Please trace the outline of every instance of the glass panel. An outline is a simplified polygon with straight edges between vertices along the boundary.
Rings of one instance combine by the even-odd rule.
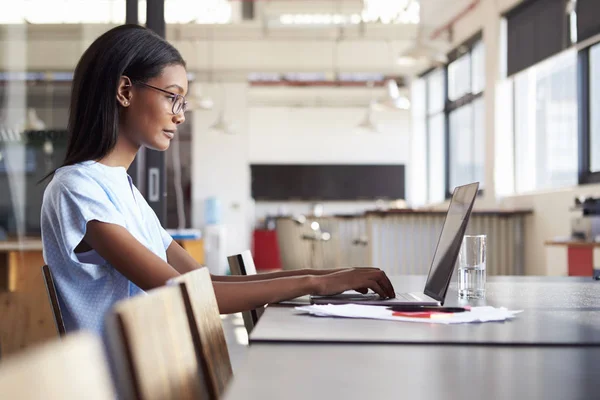
[[[445,99],[444,96],[445,83],[444,72],[442,68],[433,71],[426,76],[427,86],[428,115],[430,115],[443,111]]]
[[[474,181],[474,158],[473,113],[473,104],[468,104],[449,113],[449,124],[450,146],[449,160],[450,174],[450,192],[457,186]]]
[[[577,184],[578,157],[577,153],[578,137],[577,94],[577,56],[575,51],[569,51],[548,60],[518,75],[515,80],[515,124],[516,180],[517,192],[565,187]]]
[[[485,87],[485,50],[483,42],[479,41],[472,49],[472,93],[475,94],[479,93],[483,91]]]
[[[595,172],[600,171],[600,45],[595,45],[590,50],[590,133],[590,169]]]
[[[428,159],[428,181],[429,203],[442,202],[445,198],[445,153],[444,114],[441,113],[429,118]]]
[[[0,185],[9,189],[0,192],[0,230],[9,236],[40,236],[40,210],[43,192],[47,182],[37,183],[46,175],[59,166],[65,156],[67,135],[66,130],[70,93],[70,82],[40,81],[30,81],[8,78],[0,87],[0,98],[4,99],[0,121],[1,140],[0,151],[0,173],[7,182]]]
[[[454,101],[471,92],[471,57],[470,53],[467,53],[448,65],[448,97],[450,101]]]
[[[427,173],[427,140],[426,117],[426,82],[424,78],[415,80],[411,84],[411,105],[412,127],[411,148],[409,170],[410,178],[409,180],[410,188],[407,193],[409,197],[407,200],[412,207],[417,207],[426,204],[428,200],[427,195],[427,184],[428,180]]]

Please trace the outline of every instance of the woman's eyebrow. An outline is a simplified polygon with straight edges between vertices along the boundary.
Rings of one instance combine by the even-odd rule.
[[[165,89],[175,88],[179,90],[181,92],[179,93],[183,93],[184,91],[184,90],[181,86],[176,84],[174,84],[167,86]]]

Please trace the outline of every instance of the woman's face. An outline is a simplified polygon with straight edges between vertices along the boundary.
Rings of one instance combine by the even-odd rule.
[[[125,95],[124,99],[118,99],[122,106],[120,134],[125,135],[135,146],[142,146],[161,151],[168,149],[170,142],[177,133],[177,126],[185,121],[184,109],[179,110],[175,115],[173,111],[175,98],[172,94],[186,96],[188,88],[187,74],[184,67],[180,65],[172,65],[164,68],[160,76],[153,78],[142,84],[134,82],[130,85],[125,84],[125,91],[118,90]],[[186,99],[180,98],[176,102],[181,103]]]

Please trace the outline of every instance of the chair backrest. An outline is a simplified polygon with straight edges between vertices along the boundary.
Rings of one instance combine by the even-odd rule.
[[[102,400],[111,400],[115,398],[115,391],[112,384],[107,364],[100,339],[90,333],[78,332],[66,336],[61,340],[56,339],[28,349],[21,353],[6,358],[0,365],[0,398],[7,399],[31,400],[36,399],[54,399],[73,400],[77,399]]]
[[[232,255],[228,257],[228,262],[232,275],[238,275],[242,276],[247,275],[254,275],[257,273],[254,261],[250,250],[246,250],[243,252],[238,254]],[[247,332],[249,335],[258,321],[258,320],[264,311],[263,307],[248,311],[242,312],[242,315]]]
[[[226,387],[233,375],[229,354],[217,302],[208,268],[204,267],[184,274],[168,281],[168,285],[182,284],[184,288],[184,298],[193,315],[190,321],[192,334],[200,345],[202,355],[201,359],[203,370],[208,378],[209,387],[214,397],[218,398],[222,396]]]
[[[212,399],[199,360],[199,345],[195,343],[190,330],[190,316],[183,297],[183,285],[172,285],[158,288],[147,292],[147,295],[141,295],[118,302],[105,319],[107,339],[117,385],[121,399],[151,400]]]
[[[51,306],[54,318],[55,325],[59,336],[64,336],[66,333],[66,331],[60,307],[56,290],[52,274],[47,264],[42,267],[42,273],[47,293]]]

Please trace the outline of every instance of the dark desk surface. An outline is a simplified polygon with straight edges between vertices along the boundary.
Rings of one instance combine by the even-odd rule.
[[[366,345],[336,344],[282,344],[252,344],[245,364],[238,370],[225,395],[225,399],[284,399],[288,400],[327,399],[392,399],[401,398],[430,399],[531,399],[568,400],[598,398],[600,392],[596,383],[600,381],[600,347],[519,347],[497,346]]]
[[[512,321],[476,324],[442,325],[361,319],[327,318],[310,316],[297,311],[293,307],[269,306],[250,336],[250,343],[282,342],[379,343],[422,344],[431,343],[441,344],[548,345],[600,345],[600,282],[587,278],[503,277],[489,277],[486,301],[471,304],[478,305],[504,306],[510,309],[525,309]],[[391,278],[397,291],[420,291],[424,285],[424,277],[406,276]],[[448,292],[445,305],[460,305],[454,282]]]

